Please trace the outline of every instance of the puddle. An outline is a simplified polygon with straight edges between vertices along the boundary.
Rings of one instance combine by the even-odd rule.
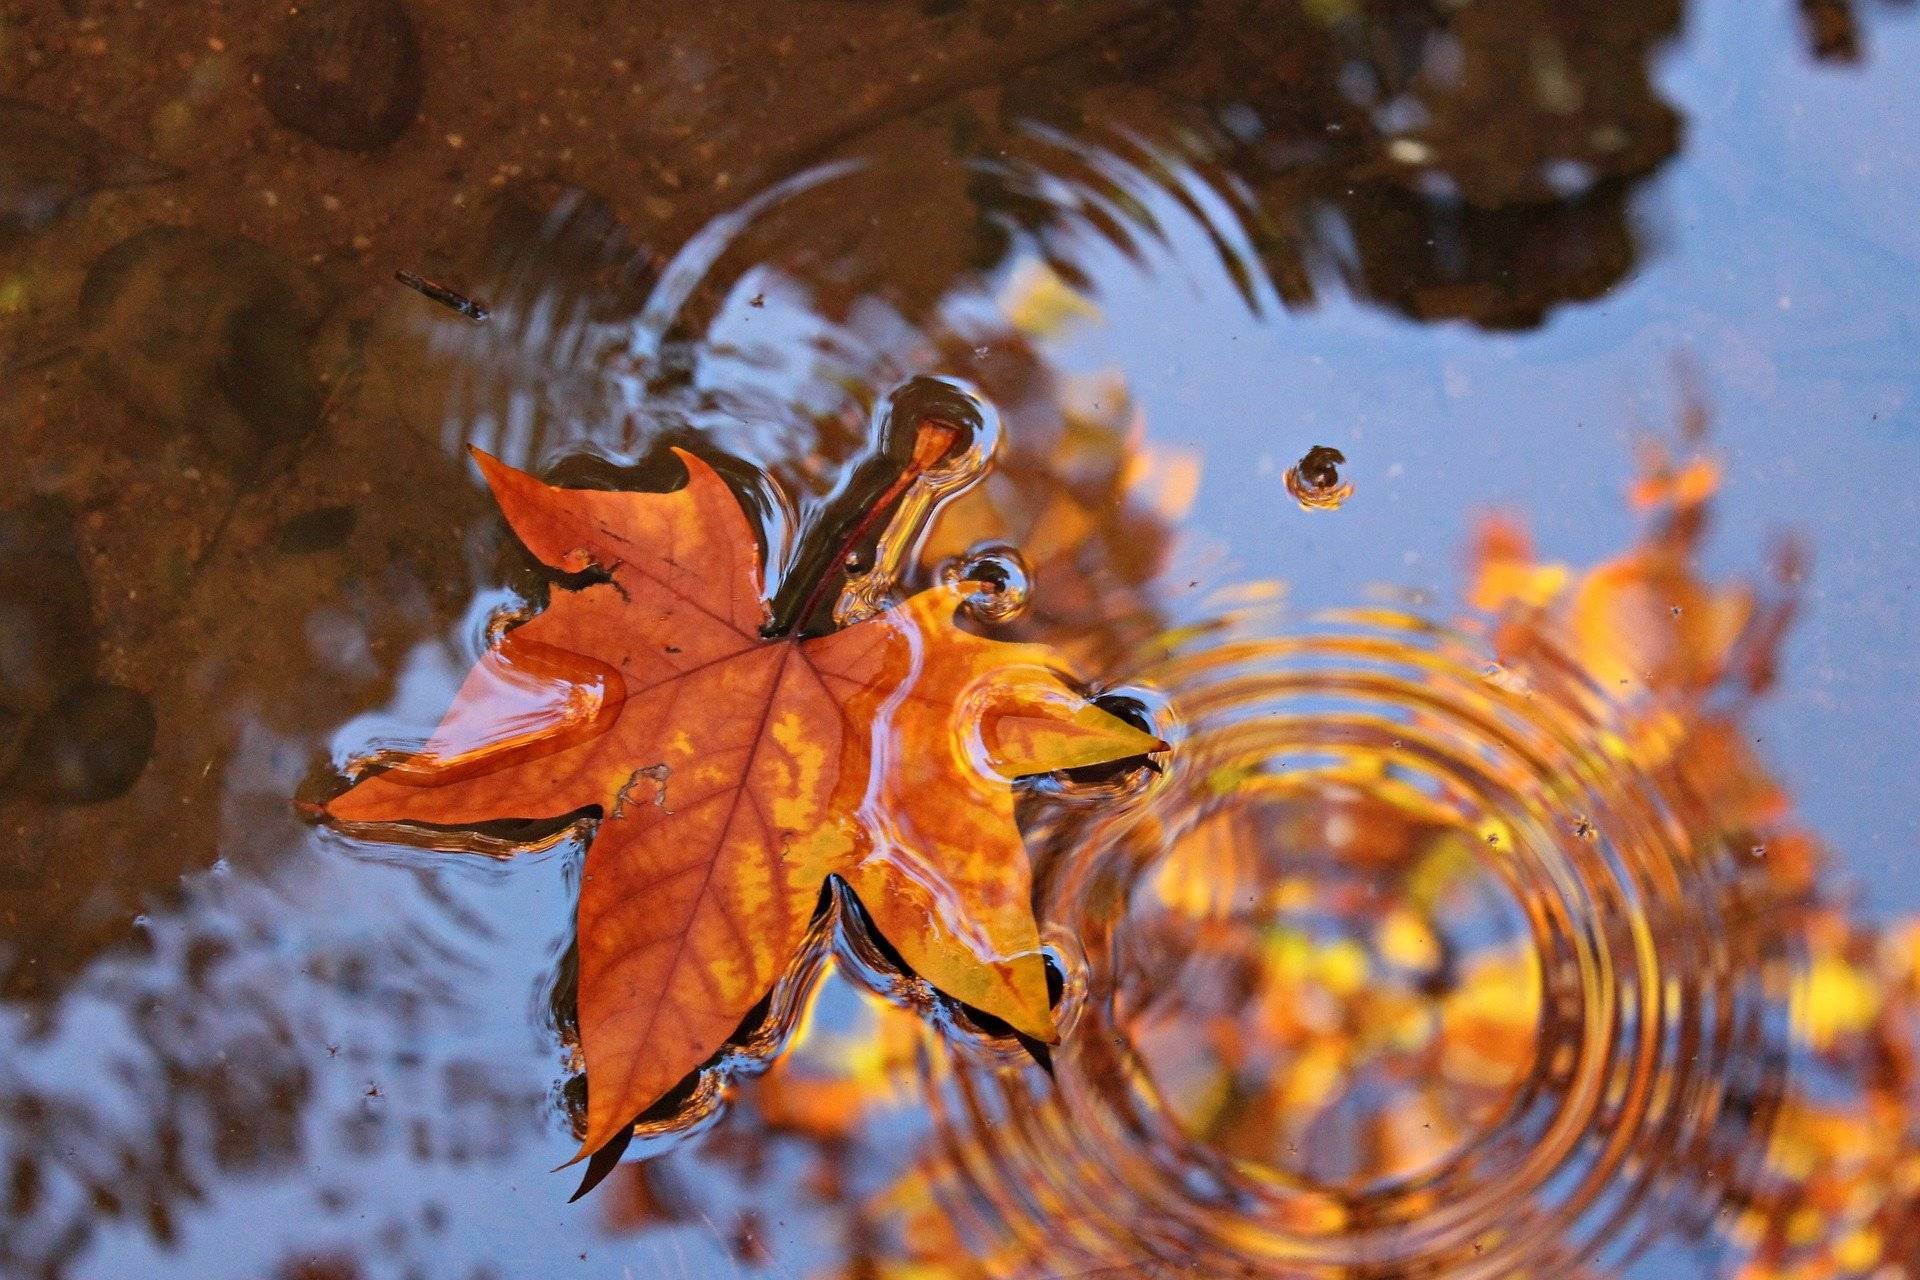
[[[333,0],[297,14],[40,6],[0,22],[0,1008],[0,1270],[11,1276],[1050,1275],[1108,1269],[1307,1277],[1427,1267],[1453,1274],[1870,1275],[1907,1265],[1920,783],[1900,747],[1912,716],[1916,406],[1912,119],[1920,21],[1898,0],[1575,4],[893,4],[753,5],[670,19],[561,5],[526,23],[433,0]],[[550,1168],[573,1154],[572,918],[584,836],[551,830],[513,859],[344,838],[295,809],[368,753],[419,745],[504,625],[548,598],[466,461],[468,445],[576,487],[669,488],[676,445],[715,460],[777,566],[872,476],[887,397],[925,374],[973,389],[992,416],[993,464],[911,543],[872,550],[908,586],[973,584],[968,626],[1048,645],[1176,743],[1168,769],[1044,781],[1021,802],[1066,1035],[1048,1061],[897,971],[848,898],[754,1043],[585,1201]],[[671,809],[687,780],[635,760],[627,805]],[[555,690],[518,689],[536,720]]]

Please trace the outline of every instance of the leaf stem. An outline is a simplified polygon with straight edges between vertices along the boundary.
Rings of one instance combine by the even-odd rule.
[[[823,567],[792,619],[789,631],[802,630],[822,605],[829,590],[843,584],[849,559],[901,496],[923,475],[946,456],[963,432],[957,425],[927,417],[918,424],[913,453],[907,463],[876,499],[869,503],[840,540],[833,556]]]

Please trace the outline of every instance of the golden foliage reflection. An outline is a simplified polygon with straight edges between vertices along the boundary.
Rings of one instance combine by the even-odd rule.
[[[797,1049],[756,1082],[731,1123],[809,1143],[846,1223],[844,1277],[1034,1277],[1114,1267],[1200,1267],[1203,1273],[1296,1276],[1609,1274],[1661,1236],[1700,1243],[1738,1280],[1906,1276],[1920,1210],[1919,921],[1877,927],[1850,916],[1834,890],[1830,858],[1755,750],[1751,714],[1772,685],[1806,557],[1784,544],[1764,582],[1713,582],[1696,566],[1721,473],[1695,410],[1676,448],[1648,445],[1632,498],[1646,532],[1621,555],[1586,569],[1542,559],[1520,519],[1487,514],[1469,543],[1471,618],[1446,628],[1380,610],[1289,622],[1254,590],[1212,624],[1165,635],[1137,679],[1162,694],[1184,734],[1170,775],[1134,808],[1056,805],[1033,821],[1041,908],[1067,972],[1062,1042],[1047,1072],[1012,1045],[925,1022],[927,993],[898,978],[891,1000],[865,991],[829,1035],[803,1024]],[[850,1154],[897,1146],[902,1116],[932,1116],[899,1175],[862,1194],[843,1175]],[[985,505],[944,533],[956,547],[994,530]]]

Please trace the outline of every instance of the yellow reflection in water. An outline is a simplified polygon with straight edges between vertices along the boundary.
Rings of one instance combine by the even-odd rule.
[[[937,1125],[906,1175],[866,1202],[862,1275],[1033,1277],[1106,1267],[1235,1265],[1258,1275],[1333,1277],[1428,1265],[1454,1276],[1605,1274],[1659,1233],[1722,1243],[1722,1273],[1744,1280],[1907,1276],[1920,1194],[1920,921],[1878,929],[1855,920],[1822,888],[1830,857],[1752,748],[1749,714],[1770,689],[1804,565],[1796,547],[1782,547],[1767,582],[1712,583],[1694,567],[1721,472],[1694,423],[1679,454],[1649,446],[1632,498],[1648,529],[1626,552],[1586,570],[1540,560],[1519,520],[1488,515],[1471,543],[1469,600],[1481,615],[1453,631],[1374,611],[1292,636],[1272,608],[1281,591],[1244,593],[1232,617],[1172,634],[1144,673],[1186,728],[1172,776],[1123,820],[1094,807],[1035,829],[1046,917],[1076,944],[1053,1073],[931,1033],[913,1013],[875,999],[865,1037],[764,1082],[775,1111],[837,1143],[858,1134],[888,1072],[913,1059]]]

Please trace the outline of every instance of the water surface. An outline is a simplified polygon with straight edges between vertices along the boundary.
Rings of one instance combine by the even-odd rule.
[[[853,1],[611,11],[561,0],[529,13],[347,1],[330,7],[26,4],[0,19],[0,639],[0,1272],[25,1276],[525,1276],[1247,1274],[1559,1273],[1904,1275],[1914,1207],[1913,951],[1920,775],[1912,766],[1920,329],[1917,17],[1898,0],[998,5]],[[467,443],[572,482],[659,484],[666,443],[725,458],[774,549],[787,548],[869,450],[877,404],[929,373],[967,380],[1004,424],[995,471],[939,513],[909,578],[988,541],[1021,549],[1032,605],[1004,631],[1057,644],[1101,687],[1131,689],[1179,730],[1182,766],[1144,790],[1028,815],[1075,1026],[1119,1033],[1068,1041],[1053,1074],[887,978],[882,957],[843,945],[776,1068],[573,1206],[564,987],[581,840],[504,861],[344,839],[293,806],[366,752],[426,737],[500,614],[544,591],[464,461]],[[1486,617],[1489,512],[1526,523],[1541,566],[1616,567],[1614,606],[1503,631]],[[1703,509],[1629,502],[1648,438],[1718,463],[1694,571],[1617,561]],[[1690,629],[1741,581],[1785,626],[1766,680]],[[1302,510],[1285,476],[1315,445],[1338,448],[1353,494],[1332,510]],[[1639,1163],[1599,1145],[1612,1062],[1652,1136]],[[394,282],[406,269],[485,302],[479,323]],[[1607,984],[1562,979],[1583,938],[1618,962]],[[1501,1187],[1529,1225],[1487,1236],[1475,1207]],[[1525,1175],[1521,1137],[1565,1162]],[[1598,990],[1639,992],[1591,1027]]]

